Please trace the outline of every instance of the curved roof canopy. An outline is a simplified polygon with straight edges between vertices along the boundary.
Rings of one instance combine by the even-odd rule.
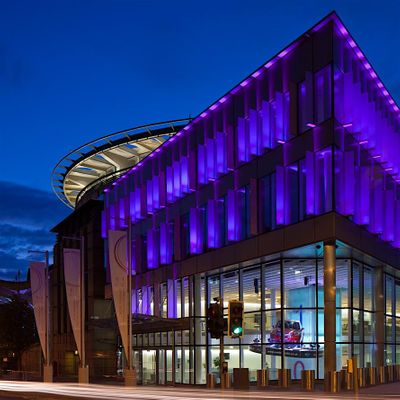
[[[75,208],[81,200],[85,199],[89,193],[100,193],[100,189],[139,162],[186,125],[191,119],[179,119],[170,121],[140,126],[108,135],[85,144],[69,153],[58,162],[52,173],[51,181],[53,190],[59,199],[70,208]]]

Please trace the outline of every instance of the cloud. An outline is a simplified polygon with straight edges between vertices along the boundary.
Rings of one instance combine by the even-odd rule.
[[[47,250],[51,251],[55,240],[54,236],[49,230],[67,215],[69,211],[52,193],[25,186],[3,181],[0,182],[0,279],[14,279],[18,270],[22,272],[22,277],[26,276],[27,269],[32,256],[27,250]]]

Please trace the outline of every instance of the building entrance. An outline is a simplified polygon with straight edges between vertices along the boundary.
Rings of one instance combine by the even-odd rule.
[[[134,362],[137,373],[138,384],[146,385],[174,385],[174,353],[172,348],[164,348],[162,349],[136,350],[134,352]]]

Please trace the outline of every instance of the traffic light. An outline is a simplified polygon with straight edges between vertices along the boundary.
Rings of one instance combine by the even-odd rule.
[[[243,301],[238,301],[234,300],[229,302],[228,307],[228,335],[231,337],[243,337],[243,315],[244,305]]]
[[[212,338],[218,339],[222,337],[224,333],[224,322],[222,305],[219,303],[213,303],[209,305],[207,312],[207,330],[210,334]]]

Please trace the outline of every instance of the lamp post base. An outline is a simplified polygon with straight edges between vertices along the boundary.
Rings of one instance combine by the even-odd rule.
[[[136,370],[134,369],[126,369],[124,370],[125,380],[125,386],[135,386],[137,385],[136,374]]]
[[[79,367],[78,380],[79,383],[82,384],[88,384],[89,382],[89,367],[87,366],[83,367]]]
[[[53,366],[51,365],[44,365],[43,370],[43,381],[47,383],[49,383],[53,382]]]

